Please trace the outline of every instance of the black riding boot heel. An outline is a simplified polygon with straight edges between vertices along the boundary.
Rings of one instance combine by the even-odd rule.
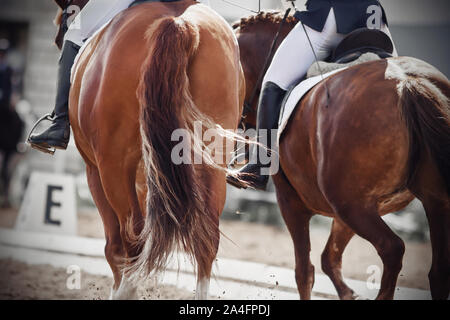
[[[66,149],[70,139],[70,128],[68,112],[68,105],[70,86],[71,69],[77,54],[80,48],[79,46],[69,41],[65,41],[59,63],[57,89],[55,108],[51,117],[52,124],[48,129],[41,133],[31,135],[28,140],[32,147],[42,151],[49,151],[53,148],[58,149]]]
[[[259,137],[259,129],[266,129],[268,133],[266,141],[257,141],[264,145],[267,149],[271,149],[271,144],[270,129],[278,129],[278,124],[282,103],[286,93],[286,91],[282,89],[276,84],[271,82],[267,82],[262,90],[258,106],[257,123],[257,134]],[[250,163],[241,168],[237,173],[237,179],[232,176],[227,176],[227,182],[232,185],[238,188],[246,188],[249,186],[256,189],[265,190],[270,176],[261,174],[261,168],[270,168],[270,164],[262,164],[259,156],[256,156],[257,162],[255,163]],[[258,149],[257,147],[252,150]]]

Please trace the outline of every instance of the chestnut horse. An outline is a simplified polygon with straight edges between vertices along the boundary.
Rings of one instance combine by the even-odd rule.
[[[280,139],[279,151],[280,169],[273,177],[280,209],[294,242],[296,263],[295,274],[301,299],[310,299],[314,280],[314,268],[310,261],[309,221],[313,215],[318,214],[334,218],[330,237],[322,256],[322,269],[331,278],[341,299],[355,299],[353,291],[344,283],[341,271],[342,254],[346,246],[355,233],[367,240],[375,247],[385,266],[377,299],[393,299],[398,275],[402,267],[404,243],[384,222],[380,216],[404,208],[415,196],[423,202],[429,222],[433,252],[432,266],[429,275],[432,298],[447,299],[450,288],[450,113],[449,107],[450,83],[446,77],[427,63],[413,58],[401,57],[361,64],[340,72],[328,78],[307,93],[299,103]],[[258,78],[282,17],[279,13],[271,12],[245,18],[233,26],[241,49],[241,59],[247,84],[246,99],[250,97]],[[280,34],[280,42],[295,25],[296,20],[290,16]],[[253,112],[244,115],[244,123],[254,127],[256,101],[252,101]],[[332,97],[328,106],[324,81]]]
[[[193,141],[192,152],[201,152],[202,143],[192,132],[194,121],[200,120],[206,128],[220,127],[235,130],[241,116],[245,82],[239,58],[239,48],[233,31],[226,21],[209,8],[192,0],[183,0],[174,2],[150,2],[131,7],[114,18],[86,47],[77,63],[70,94],[70,121],[78,150],[86,163],[88,184],[103,221],[106,240],[105,254],[114,275],[112,298],[133,298],[136,292],[136,275],[150,275],[163,270],[173,249],[182,249],[191,257],[197,268],[197,298],[206,299],[212,266],[219,244],[219,216],[224,206],[226,191],[225,168],[206,162],[195,166],[190,164],[175,165],[171,159],[171,150],[177,142],[170,139],[173,131],[180,128],[186,129]]]

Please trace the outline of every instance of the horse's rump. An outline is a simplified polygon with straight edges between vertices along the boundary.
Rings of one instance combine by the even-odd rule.
[[[182,14],[186,7],[192,4],[192,1],[178,1],[169,6],[158,2],[143,4],[126,10],[118,15],[98,34],[93,38],[78,59],[73,74],[69,113],[77,144],[85,160],[95,163],[98,151],[105,144],[111,144],[110,139],[114,137],[120,126],[125,127],[129,124],[139,122],[139,103],[136,92],[140,79],[142,65],[149,53],[146,36],[150,29],[154,28],[157,20],[164,16],[176,16]],[[136,146],[140,146],[140,134],[138,130],[131,136],[122,138],[136,141]],[[117,124],[111,122],[119,113],[121,117]],[[100,135],[98,129],[98,123],[102,123],[102,134]]]
[[[449,137],[448,94],[449,90],[448,81],[435,69],[428,65],[428,75],[420,74],[420,70],[407,69],[405,63],[415,64],[412,58],[394,58],[372,62],[349,68],[325,80],[331,93],[330,104],[327,108],[325,84],[319,84],[303,97],[280,139],[280,161],[284,170],[288,170],[292,165],[292,155],[302,153],[300,168],[309,168],[292,175],[298,187],[302,186],[302,198],[321,214],[333,212],[323,195],[323,175],[328,176],[328,185],[334,185],[334,192],[343,193],[358,181],[368,180],[362,186],[367,187],[367,194],[378,198],[380,214],[384,214],[402,209],[413,197],[407,189],[408,183],[416,170],[420,152],[429,148],[444,180],[448,182]],[[394,70],[397,61],[403,61],[403,71],[399,66]]]

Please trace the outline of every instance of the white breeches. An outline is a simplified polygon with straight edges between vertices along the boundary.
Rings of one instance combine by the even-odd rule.
[[[82,46],[84,41],[90,37],[99,29],[122,11],[129,7],[129,5],[135,0],[90,0],[71,23],[64,39],[73,42],[79,46]],[[73,7],[68,10],[69,14],[75,14],[77,9],[74,5]]]
[[[304,30],[300,21],[281,43],[264,77],[263,84],[269,81],[275,83],[283,89],[288,90],[290,86],[295,84],[306,74],[308,69],[315,61],[315,57]],[[325,60],[345,37],[345,35],[337,33],[337,27],[333,8],[331,9],[322,32],[316,31],[304,25],[310,39],[318,60]],[[384,32],[392,39],[391,35],[387,26],[383,23],[381,29]],[[394,51],[393,55],[397,57],[397,52],[394,45]]]

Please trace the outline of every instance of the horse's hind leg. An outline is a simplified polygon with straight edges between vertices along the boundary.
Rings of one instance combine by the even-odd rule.
[[[434,299],[445,300],[449,298],[450,290],[450,239],[449,235],[450,225],[450,206],[449,201],[437,201],[428,199],[423,201],[430,227],[430,234],[432,246],[432,265],[429,274],[429,279],[432,297]]]
[[[376,249],[383,263],[384,267],[381,283],[381,287],[376,299],[393,299],[395,291],[398,275],[402,267],[402,261],[405,249],[403,241],[391,230],[378,213],[376,201],[370,202],[368,199],[364,206],[360,201],[355,202],[345,201],[331,201],[339,217],[357,234],[371,243]]]
[[[101,182],[98,169],[92,165],[87,165],[87,178],[89,187],[100,214],[103,222],[106,241],[105,252],[105,256],[110,266],[113,273],[114,283],[111,292],[110,298],[116,298],[116,294],[122,282],[122,272],[119,266],[123,261],[125,254],[121,238],[120,227],[116,214],[105,195]]]
[[[212,272],[212,267],[214,262],[216,258],[216,255],[210,257],[206,263],[202,265],[198,263],[197,278],[197,282],[195,294],[195,300],[207,300],[209,296],[209,292],[210,280]],[[219,232],[217,232],[217,248],[218,250],[220,236]],[[219,224],[219,220],[217,217],[217,229]]]
[[[195,297],[196,300],[204,300],[208,299],[210,280],[213,264],[216,258],[218,248],[220,239],[219,222],[219,218],[224,208],[226,196],[226,186],[224,173],[208,169],[200,169],[199,173],[202,178],[200,179],[208,191],[204,196],[206,200],[205,205],[209,210],[207,211],[213,216],[209,217],[212,218],[215,225],[214,227],[214,238],[216,250],[214,254],[209,256],[196,257],[197,261],[197,283]],[[202,243],[197,243],[196,246],[202,246]],[[209,190],[214,190],[214,192],[210,192]]]
[[[206,261],[202,263],[200,262],[201,260],[197,258],[198,267],[197,268],[197,282],[195,294],[195,300],[207,300],[209,296],[209,292],[210,280],[212,272],[212,267],[214,262],[216,258],[216,254],[213,256],[207,257]],[[220,234],[218,230],[217,233],[217,243],[216,248],[218,249],[219,244]],[[215,220],[217,221],[217,231],[219,225],[219,220],[218,216]],[[206,258],[202,257],[202,261]]]
[[[115,214],[119,235],[116,234],[117,238],[121,240],[123,251],[123,258],[131,259],[137,257],[140,249],[139,247],[134,246],[130,238],[139,235],[142,224],[142,216],[139,204],[136,187],[136,170],[138,163],[135,156],[133,157],[129,156],[123,163],[114,162],[106,163],[105,160],[99,171],[105,196],[111,209]],[[131,276],[122,276],[119,287],[113,293],[112,299],[127,300],[137,298],[137,288],[134,281],[131,280]],[[104,158],[108,156],[112,159],[118,159],[122,156],[114,153],[107,149],[103,148],[103,154]],[[113,152],[118,152],[127,149],[121,146],[115,145]],[[133,223],[131,230],[130,229],[131,223]],[[126,261],[120,261],[124,264]],[[128,233],[132,231],[133,234]]]
[[[309,223],[313,214],[308,210],[281,170],[278,174],[272,177],[276,187],[278,201],[281,212],[292,238],[295,252],[295,276],[301,300],[310,300],[312,290],[314,283],[314,267],[310,260],[310,246]]]
[[[434,299],[448,299],[450,292],[450,198],[441,177],[433,165],[426,165],[421,167],[411,184],[410,189],[422,203],[425,209],[429,224],[432,249],[432,265],[429,274],[429,279],[432,297]]]
[[[333,221],[330,236],[321,257],[322,268],[323,272],[329,276],[335,287],[341,300],[350,300],[358,298],[354,291],[348,287],[344,281],[341,270],[342,264],[342,255],[347,245],[354,235],[353,231],[341,221],[337,217]]]

